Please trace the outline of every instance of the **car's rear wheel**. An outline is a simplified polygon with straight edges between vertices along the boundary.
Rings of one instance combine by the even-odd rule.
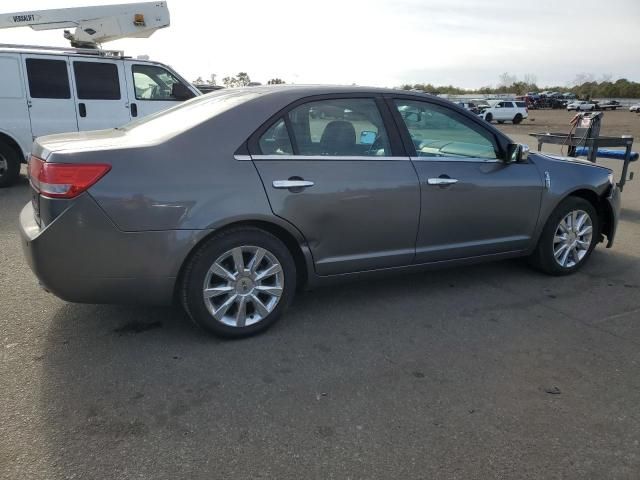
[[[489,113],[485,116],[485,120],[490,123],[493,119],[493,117],[491,113]]]
[[[296,265],[286,246],[274,235],[255,227],[238,227],[221,233],[208,240],[191,258],[185,270],[182,291],[182,301],[186,311],[195,323],[204,329],[221,336],[239,338],[261,332],[273,324],[282,314],[294,296],[296,285]]]
[[[600,229],[598,214],[592,204],[583,198],[575,197],[568,197],[553,212],[546,223],[536,248],[530,259],[533,266],[546,273],[553,275],[565,275],[573,273],[582,267],[590,256],[598,241]]]
[[[19,177],[20,169],[20,158],[16,151],[5,143],[0,142],[0,188],[9,186],[15,183]]]
[[[520,124],[523,119],[522,115],[518,113],[518,115],[517,113],[513,119],[513,124]]]

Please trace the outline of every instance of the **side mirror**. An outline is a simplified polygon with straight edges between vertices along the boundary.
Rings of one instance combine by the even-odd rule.
[[[172,86],[172,91],[171,96],[177,100],[182,100],[180,101],[191,99],[196,95],[192,91],[187,88],[184,84],[180,83],[174,83]]]
[[[507,151],[506,163],[512,163],[523,162],[528,159],[529,150],[529,146],[525,144],[509,144]]]

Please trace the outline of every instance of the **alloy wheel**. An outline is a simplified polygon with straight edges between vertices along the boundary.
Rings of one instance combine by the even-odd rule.
[[[556,262],[561,266],[565,268],[572,268],[581,262],[590,249],[593,233],[593,224],[591,218],[588,213],[582,210],[573,210],[566,215],[560,222],[556,229],[553,241],[553,251]]]
[[[282,267],[276,257],[266,249],[255,246],[238,246],[224,253],[218,257],[209,269],[205,277],[203,288],[203,297],[209,313],[218,321],[228,326],[235,327],[245,327],[256,324],[268,316],[277,306],[283,293],[284,281],[284,275]]]

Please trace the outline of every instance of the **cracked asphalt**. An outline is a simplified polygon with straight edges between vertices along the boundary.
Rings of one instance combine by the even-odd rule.
[[[640,185],[631,181],[623,195],[623,212],[614,249],[597,248],[588,266],[572,277],[551,278],[530,270],[522,261],[508,261],[325,288],[299,296],[285,318],[265,334],[243,341],[222,341],[199,332],[179,309],[68,304],[42,291],[23,260],[17,230],[17,214],[29,196],[25,179],[18,186],[0,191],[0,479],[218,479],[392,479],[516,479],[638,479],[640,467]]]

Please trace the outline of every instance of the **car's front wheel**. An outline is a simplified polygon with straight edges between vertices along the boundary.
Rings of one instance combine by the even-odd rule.
[[[554,211],[548,219],[541,235],[536,249],[529,259],[532,265],[542,271],[552,275],[565,275],[573,273],[582,267],[590,256],[598,241],[600,229],[598,214],[592,204],[586,200],[578,197],[567,197]]]
[[[493,117],[491,113],[487,113],[485,117],[485,119],[489,124],[493,119]]]
[[[287,247],[274,235],[255,227],[238,227],[215,235],[199,248],[189,261],[184,272],[182,288],[182,302],[188,314],[197,325],[217,335],[236,338],[249,336],[264,330],[273,324],[282,314],[294,296],[296,285],[296,272],[295,263]]]

